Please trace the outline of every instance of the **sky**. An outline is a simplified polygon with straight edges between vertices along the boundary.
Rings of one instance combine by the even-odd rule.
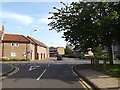
[[[58,33],[54,30],[50,31],[49,29],[48,22],[49,24],[50,20],[48,20],[48,17],[52,16],[48,13],[50,12],[54,12],[54,11],[53,7],[57,7],[60,8],[64,6],[61,3],[60,5],[60,1],[62,1],[66,3],[71,3],[73,1],[82,1],[80,0],[0,0],[3,2],[0,2],[0,26],[4,25],[5,27],[5,33],[10,34],[19,34],[27,36],[31,36],[36,39],[42,42],[48,46],[61,47],[65,47],[66,45],[66,41],[65,43],[64,38],[60,38],[63,36],[63,33]],[[35,32],[31,32],[35,30],[38,30]],[[94,1],[96,0],[92,0]]]
[[[19,34],[27,36],[31,36],[36,39],[42,42],[48,46],[61,47],[65,47],[66,45],[66,43],[63,38],[61,38],[63,34],[62,33],[58,33],[54,30],[49,30],[50,26],[49,28],[48,23],[51,21],[47,19],[49,18],[48,17],[52,16],[48,13],[50,12],[54,12],[53,7],[63,7],[61,6],[63,5],[58,2],[4,2],[0,3],[1,8],[0,12],[0,16],[1,24],[0,22],[1,27],[3,24],[5,27],[5,33],[10,34]],[[35,30],[37,30],[36,32],[32,32]]]

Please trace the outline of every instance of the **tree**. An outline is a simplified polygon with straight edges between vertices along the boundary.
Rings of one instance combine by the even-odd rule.
[[[92,50],[92,52],[93,52],[95,56],[102,56],[103,54],[103,52],[101,52],[105,49],[103,47],[97,46],[98,47],[94,47]]]
[[[92,48],[100,45],[103,46],[107,46],[108,48],[110,60],[110,64],[113,64],[112,46],[112,43],[117,41],[119,40],[118,37],[120,35],[116,34],[116,32],[120,32],[118,27],[120,23],[119,22],[120,14],[118,13],[119,9],[119,2],[113,3],[115,2],[103,2],[105,3],[99,2],[73,2],[69,5],[67,5],[61,2],[64,6],[64,8],[57,8],[55,7],[53,8],[57,10],[57,12],[52,12],[53,16],[48,19],[50,19],[54,20],[48,25],[52,27],[51,30],[55,30],[59,32],[63,30],[64,34],[63,38],[66,38],[64,39],[77,47],[78,46],[82,48]]]
[[[72,54],[72,46],[70,44],[66,44],[65,53],[66,54]]]

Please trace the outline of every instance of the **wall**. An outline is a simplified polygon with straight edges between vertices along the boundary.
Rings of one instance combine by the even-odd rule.
[[[44,47],[38,46],[37,47],[38,59],[38,60],[46,58],[48,58],[49,54],[49,50],[48,52],[49,49]]]
[[[64,49],[65,48],[57,48],[57,51],[59,55],[64,55],[65,54]]]
[[[11,46],[11,43],[4,43],[6,42],[2,43],[3,45],[3,57],[6,58],[4,57],[11,59],[30,59],[30,53],[27,53],[29,54],[24,56],[24,52],[29,52],[30,50],[30,44],[24,43],[19,43],[19,46],[18,47],[14,46]],[[11,52],[15,52],[16,54],[16,56],[11,56]]]

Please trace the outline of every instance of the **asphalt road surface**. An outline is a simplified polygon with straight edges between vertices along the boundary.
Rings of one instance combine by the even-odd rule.
[[[30,63],[20,63],[14,64],[12,63],[8,65],[13,65],[19,67],[19,71],[16,73],[2,80],[2,88],[67,88],[65,89],[69,88],[69,90],[75,90],[75,88],[84,89],[84,88],[77,79],[77,77],[73,74],[72,70],[72,66],[73,66],[80,63],[80,62],[74,60],[70,60],[68,64],[67,62],[69,61],[65,60],[67,61],[62,60],[64,61],[52,61],[52,63],[48,62],[50,61],[43,63],[44,62],[40,63],[41,62],[34,63],[36,62]]]

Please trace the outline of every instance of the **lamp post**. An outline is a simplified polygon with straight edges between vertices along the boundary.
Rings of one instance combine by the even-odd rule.
[[[30,38],[30,49],[31,59],[32,61],[32,51],[33,53],[32,46],[32,40]],[[37,31],[38,30],[33,30],[32,32],[31,30],[30,37],[32,37],[32,33]]]
[[[38,30],[34,30],[30,32],[30,36],[32,36],[32,33]]]

